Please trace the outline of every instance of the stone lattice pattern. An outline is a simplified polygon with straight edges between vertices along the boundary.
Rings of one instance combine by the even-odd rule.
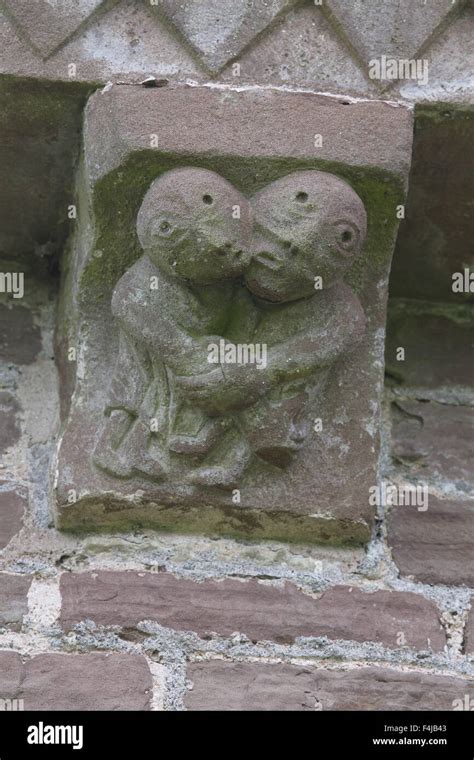
[[[3,0],[0,4],[0,71],[4,73],[43,75],[50,78],[103,81],[120,74],[128,79],[143,75],[205,79],[209,76],[231,81],[282,84],[292,82],[323,89],[331,88],[376,95],[387,88],[393,90],[393,82],[374,82],[368,76],[369,60],[383,56],[409,60],[428,55],[436,86],[442,78],[458,90],[469,86],[462,78],[459,65],[465,63],[461,53],[472,35],[473,15],[463,0],[453,3],[449,0],[399,0],[380,6],[360,0],[327,0],[320,4],[307,0],[188,0],[178,3],[172,0],[64,0],[58,4],[39,0],[33,7],[29,0]],[[405,96],[424,98],[423,88],[410,82]],[[232,62],[239,62],[239,70],[232,67]],[[71,63],[77,67],[72,74],[69,68]]]

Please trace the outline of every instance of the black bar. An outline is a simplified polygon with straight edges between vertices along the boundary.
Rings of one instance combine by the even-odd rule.
[[[290,749],[292,756],[301,752],[313,759],[338,757],[343,753],[359,753],[363,756],[472,759],[474,755],[472,747],[473,721],[469,711],[437,712],[214,712],[0,712],[0,760],[16,760],[21,757],[75,757],[79,758],[129,757],[137,760],[141,755],[153,758],[169,757],[186,749],[223,759],[228,754],[246,757],[260,746],[267,757],[273,752],[283,754]],[[51,738],[57,741],[70,740],[69,744],[46,744]],[[28,737],[31,741],[42,740],[42,744],[28,743]]]

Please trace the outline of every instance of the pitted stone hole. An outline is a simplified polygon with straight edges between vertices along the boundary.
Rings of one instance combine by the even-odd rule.
[[[211,195],[207,194],[205,194],[202,199],[203,201],[206,205],[210,205],[213,203],[213,199]]]
[[[170,225],[167,221],[163,221],[160,225],[160,228],[159,228],[162,233],[167,234],[171,231],[171,227]]]
[[[350,105],[350,101],[341,101],[341,104],[344,105]]]
[[[305,192],[298,192],[296,196],[296,200],[300,202],[306,202],[308,199],[308,194]]]
[[[342,236],[341,237],[343,242],[350,242],[352,239],[352,231],[347,229],[342,232]]]

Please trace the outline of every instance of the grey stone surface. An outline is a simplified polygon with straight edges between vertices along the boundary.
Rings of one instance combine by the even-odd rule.
[[[405,473],[429,483],[445,483],[449,482],[463,492],[470,492],[474,485],[472,468],[474,439],[472,434],[474,418],[474,409],[470,407],[450,405],[433,402],[423,402],[411,400],[399,400],[392,406],[392,455],[401,466]]]
[[[34,316],[32,311],[19,305],[11,304],[0,304],[0,360],[5,363],[21,365],[33,363],[41,348],[41,337],[39,328],[34,323]]]
[[[23,699],[25,711],[86,710],[90,711],[115,710],[129,711],[134,710],[149,710],[152,684],[149,669],[145,659],[139,655],[116,653],[91,653],[82,655],[44,654],[23,661],[17,653],[0,651],[0,691],[2,698]]]
[[[474,6],[468,1],[462,8],[460,14],[454,17],[449,17],[450,22],[447,28],[442,30],[441,35],[436,35],[431,43],[423,46],[423,59],[427,60],[429,69],[428,84],[414,80],[401,81],[399,86],[391,90],[391,94],[417,102],[434,103],[447,102],[472,105],[474,100],[474,53],[471,42],[474,36]],[[446,162],[446,169],[450,164]]]
[[[5,391],[0,391],[0,458],[2,458],[6,450],[15,444],[20,439],[21,432],[18,420],[16,414],[19,409],[18,403],[13,395]]]
[[[75,32],[100,6],[104,6],[104,0],[64,0],[60,3],[52,3],[47,0],[36,0],[34,8],[28,0],[4,0],[4,7],[18,28],[21,36],[25,36],[35,49],[45,58],[49,56]]]
[[[465,694],[472,694],[474,682],[448,676],[437,676],[419,672],[398,672],[388,668],[364,667],[347,670],[324,670],[277,664],[202,662],[189,665],[188,676],[193,685],[187,694],[185,702],[188,710],[296,710],[300,711],[357,710],[453,710],[453,700],[463,699]]]
[[[5,548],[16,533],[21,529],[23,516],[26,506],[26,501],[14,488],[10,482],[0,481],[0,550]]]
[[[238,631],[255,641],[271,640],[289,644],[300,636],[380,642],[391,649],[399,646],[400,632],[404,635],[405,646],[416,649],[430,648],[441,652],[446,644],[436,607],[432,602],[414,594],[382,591],[367,594],[354,587],[335,587],[323,593],[319,599],[313,599],[289,583],[280,588],[253,580],[245,582],[234,580],[195,582],[162,573],[158,575],[110,572],[63,575],[61,581],[62,605],[61,622],[66,631],[86,618],[103,625],[119,625],[125,628],[133,626],[144,620],[154,620],[168,628],[194,631],[203,638],[215,633],[224,637]]]
[[[69,206],[72,202],[72,190],[74,181],[73,168],[78,152],[82,110],[89,88],[76,84],[54,83],[29,79],[0,77],[0,162],[2,169],[0,180],[0,272],[12,271],[2,261],[15,262],[16,270],[25,273],[25,290],[29,284],[29,273],[22,261],[41,271],[54,263],[63,247],[69,228]],[[20,342],[15,349],[28,351],[28,343],[23,350]],[[9,338],[15,343],[15,332]]]
[[[369,62],[384,55],[388,58],[401,59],[413,59],[417,57],[427,42],[449,22],[449,16],[458,15],[461,3],[454,4],[449,0],[435,0],[431,3],[415,2],[408,0],[395,0],[389,3],[384,3],[382,13],[380,6],[359,0],[352,2],[345,0],[327,0],[327,5],[332,16],[348,42],[356,51],[362,64],[368,68]]]
[[[72,82],[88,82],[97,86],[111,80],[139,82],[148,76],[183,79],[190,77],[204,79],[209,78],[203,67],[195,57],[177,37],[176,31],[170,31],[152,10],[148,3],[141,0],[124,0],[100,6],[98,14],[93,14],[45,60],[33,49],[27,37],[21,35],[10,17],[0,10],[0,69],[2,73]]]
[[[322,8],[308,2],[297,6],[279,17],[255,45],[251,45],[238,56],[238,69],[232,62],[220,72],[219,79],[237,86],[248,84],[283,86],[297,86],[326,91],[377,97],[379,91],[376,85],[369,80],[353,57],[348,53],[346,45],[326,18]]]
[[[439,499],[432,495],[428,496],[428,510],[419,512],[416,507],[402,506],[392,507],[388,520],[388,542],[391,549],[393,558],[403,577],[409,576],[422,583],[437,584],[474,586],[474,502],[449,499]]]
[[[0,573],[0,628],[5,627],[11,630],[19,631],[28,608],[27,601],[27,594],[32,581],[31,576]]]
[[[155,90],[115,87],[94,97],[88,107],[85,132],[84,190],[94,203],[95,227],[89,225],[86,207],[80,208],[76,240],[63,290],[63,306],[74,329],[65,342],[76,346],[80,332],[90,337],[78,346],[85,372],[77,383],[72,410],[60,448],[58,497],[60,526],[96,528],[110,521],[130,525],[135,522],[209,532],[228,530],[232,533],[359,543],[369,536],[371,513],[367,493],[375,478],[378,446],[377,414],[382,371],[380,333],[385,317],[385,287],[396,223],[395,207],[403,195],[410,152],[411,116],[405,109],[367,103],[345,106],[333,99],[286,93],[242,93],[183,87]],[[308,403],[307,421],[319,416],[324,419],[322,435],[309,437],[306,450],[284,471],[264,441],[278,402],[285,419],[295,415],[296,385],[268,404],[260,442],[265,468],[250,461],[248,470],[219,481],[214,468],[194,484],[185,478],[178,456],[168,474],[160,452],[147,451],[157,440],[145,444],[157,387],[143,379],[150,345],[177,377],[176,385],[212,418],[236,410],[266,390],[265,382],[291,382],[307,371],[305,353],[327,370],[327,385],[320,387],[318,404]],[[245,274],[247,288],[237,288],[238,309],[248,322],[254,309],[263,310],[262,295],[271,301],[290,300],[288,306],[266,308],[288,316],[270,336],[255,342],[269,344],[269,364],[264,373],[231,372],[215,396],[209,377],[198,378],[207,355],[186,337],[171,337],[177,323],[181,333],[201,337],[207,347],[212,335],[222,335],[215,308],[220,306],[210,284],[217,277],[229,277],[223,266],[206,275],[184,262],[188,244],[173,242],[179,226],[176,209],[200,201],[190,214],[201,241],[208,221],[225,212],[219,189],[228,206],[241,208],[240,224],[220,222],[208,245],[222,248],[229,234],[242,259],[231,275]],[[104,411],[111,416],[106,438],[117,452],[128,430],[147,460],[130,472],[130,463],[106,464],[101,427],[97,422]],[[252,439],[247,430],[262,415],[237,419],[244,430],[244,440],[231,429],[221,453],[239,468],[246,454],[240,448]],[[136,215],[150,183],[159,176],[145,200],[157,243],[148,244],[140,212],[135,236]],[[174,280],[192,276],[209,306],[196,311],[187,289]],[[272,269],[293,256],[306,262],[292,279],[271,275]],[[129,348],[120,354],[121,379],[117,375],[106,397],[116,358],[119,325]],[[316,273],[326,282],[326,291],[307,300],[290,301],[313,290]],[[329,254],[335,244],[341,248],[339,274],[331,272],[333,258]],[[130,419],[138,415],[134,399],[145,382],[138,422],[130,432]],[[360,250],[365,234],[365,212],[368,217],[366,243],[341,285],[343,271]],[[315,239],[320,260],[311,263],[305,239]],[[148,315],[159,309],[163,319],[151,329]],[[169,252],[157,271],[158,244]],[[237,510],[231,489],[238,487],[242,496]],[[323,148],[315,148],[315,130],[323,136]],[[171,171],[185,162],[189,167],[178,176]],[[363,145],[368,124],[371,128],[370,145]],[[254,219],[248,242],[247,213]],[[279,217],[271,216],[274,202],[280,207]],[[304,317],[313,304],[317,318]],[[361,308],[368,324],[363,335]],[[87,455],[96,448],[96,465]],[[180,234],[191,235],[188,221]],[[170,234],[171,245],[158,242]],[[154,276],[159,288],[149,289]],[[110,214],[121,223],[110,225]],[[253,264],[244,268],[250,252]],[[207,325],[197,325],[201,313]],[[358,351],[349,352],[359,338]],[[185,119],[186,129],[175,129]],[[115,507],[104,509],[104,499]]]
[[[395,251],[390,283],[390,296],[462,304],[472,300],[474,296],[472,292],[454,293],[452,274],[474,267],[472,247],[472,228],[470,200],[474,194],[474,161],[471,148],[474,137],[474,97],[470,105],[447,107],[440,104],[417,106],[416,111],[416,127],[414,135],[413,156],[405,220],[401,223]]]
[[[29,0],[3,0],[5,9],[19,29],[20,36],[25,36],[43,58],[47,58],[75,32],[104,2],[103,0],[64,0],[60,3],[52,3],[47,0],[37,0],[33,9]]]
[[[386,349],[385,353],[386,371],[396,383],[405,386],[434,389],[441,387],[459,386],[471,390],[474,385],[474,370],[472,358],[472,348],[474,324],[474,313],[471,305],[453,307],[414,300],[394,299],[389,301],[388,311]],[[402,347],[405,352],[403,360],[397,360],[397,350]]]
[[[330,89],[346,94],[374,94],[385,91],[393,98],[399,95],[409,101],[472,101],[473,86],[466,59],[472,32],[472,10],[464,0],[434,0],[430,3],[386,0],[379,6],[337,0],[316,5],[313,0],[267,0],[260,2],[245,0],[188,0],[178,3],[161,1],[155,4],[139,0],[83,0],[54,5],[38,0],[34,12],[27,0],[7,0],[0,12],[0,73],[105,84],[108,80],[136,82],[150,75],[183,81],[189,77],[202,82],[212,77],[223,81],[236,74],[229,63],[225,74],[221,68],[229,61],[238,62],[242,68],[240,82],[302,85],[318,91]],[[398,59],[410,59],[419,54],[429,62],[429,81],[401,80],[401,86],[371,80],[368,75],[368,62],[373,55],[393,55]]]
[[[187,0],[177,3],[172,0],[162,0],[159,4],[152,6],[160,16],[164,15],[177,29],[187,42],[195,50],[199,57],[212,72],[218,71],[231,59],[235,58],[259,33],[270,25],[278,14],[295,4],[296,0],[268,0],[263,3],[258,0]]]

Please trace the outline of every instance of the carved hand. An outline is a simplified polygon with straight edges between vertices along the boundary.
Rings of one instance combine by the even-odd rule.
[[[269,384],[262,371],[251,365],[225,365],[224,369],[220,366],[207,373],[186,377],[176,377],[176,382],[185,393],[188,399],[192,400],[209,414],[216,415],[249,407],[262,395],[267,391]]]

